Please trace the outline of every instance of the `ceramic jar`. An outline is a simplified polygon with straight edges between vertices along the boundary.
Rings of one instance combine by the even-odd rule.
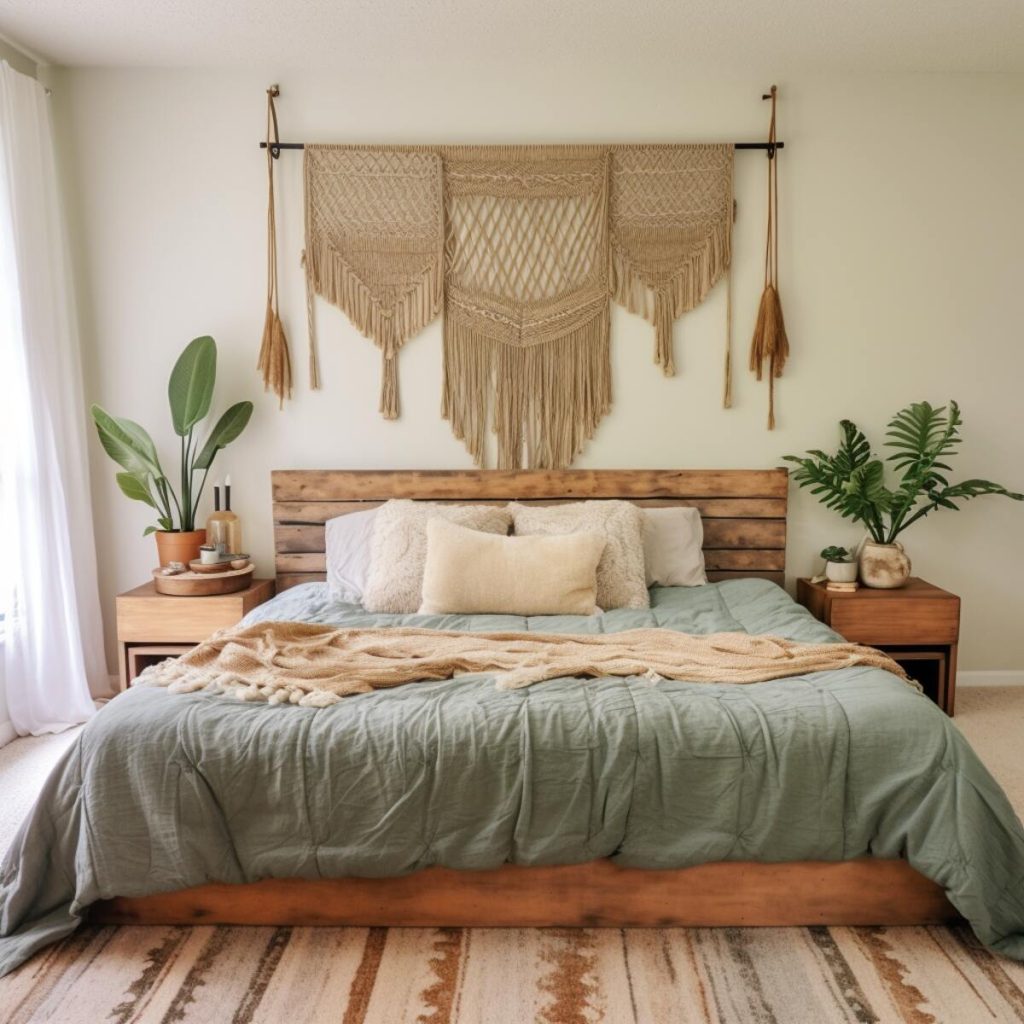
[[[866,586],[881,589],[894,589],[904,585],[911,574],[911,562],[900,543],[881,544],[867,539],[862,546],[859,558],[860,581]]]

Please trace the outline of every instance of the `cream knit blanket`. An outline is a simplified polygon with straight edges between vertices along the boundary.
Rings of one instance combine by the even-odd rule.
[[[413,682],[446,680],[463,673],[493,673],[500,689],[513,689],[560,677],[641,676],[710,683],[752,683],[853,666],[876,667],[906,679],[902,668],[879,650],[850,643],[804,644],[774,636],[731,633],[692,635],[664,629],[640,629],[610,634],[479,633],[407,628],[344,629],[297,622],[262,622],[248,627],[223,630],[181,657],[147,668],[139,677],[140,684],[167,687],[171,692],[218,691],[246,700],[324,707],[346,696]]]

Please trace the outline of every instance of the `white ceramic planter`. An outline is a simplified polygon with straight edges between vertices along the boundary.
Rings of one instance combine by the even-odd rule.
[[[827,579],[834,582],[853,582],[857,580],[858,570],[858,564],[856,561],[844,562],[839,562],[825,561],[825,574]]]

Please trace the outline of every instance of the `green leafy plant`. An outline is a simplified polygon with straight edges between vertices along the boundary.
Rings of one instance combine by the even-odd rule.
[[[865,526],[874,542],[889,544],[914,523],[938,508],[958,509],[963,501],[985,494],[999,494],[1020,502],[1024,496],[988,480],[970,479],[952,485],[945,474],[952,472],[947,460],[955,456],[961,442],[962,417],[956,401],[936,408],[927,402],[913,403],[896,414],[887,427],[885,446],[894,450],[884,461],[873,453],[864,433],[848,419],[840,422],[841,442],[835,455],[812,449],[803,456],[784,456],[798,468],[791,474],[799,486],[809,488],[825,506]],[[896,487],[886,486],[886,461],[899,476]]]
[[[218,420],[201,448],[197,450],[196,428],[209,414],[216,378],[217,347],[212,337],[204,336],[193,340],[179,356],[170,376],[168,394],[173,429],[180,440],[180,485],[177,493],[162,467],[153,441],[145,429],[133,421],[112,416],[98,405],[92,405],[91,412],[104,450],[123,469],[115,475],[119,487],[128,498],[146,503],[158,512],[157,524],[148,526],[143,535],[159,531],[194,531],[197,511],[208,473],[217,453],[237,438],[247,426],[253,410],[253,403],[245,401],[234,404]],[[195,479],[201,473],[198,488]]]
[[[844,547],[834,546],[828,546],[820,552],[820,556],[827,562],[840,563],[849,563],[855,561],[855,555]]]

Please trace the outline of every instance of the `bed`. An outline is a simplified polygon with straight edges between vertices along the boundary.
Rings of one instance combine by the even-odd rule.
[[[498,691],[486,676],[417,684],[351,697],[329,708],[228,706],[226,698],[133,687],[96,716],[54,772],[0,871],[0,974],[86,917],[105,923],[468,926],[905,924],[942,922],[962,913],[985,943],[1007,955],[1024,958],[1024,831],[1003,794],[946,715],[921,694],[891,674],[860,666],[744,687],[623,678],[561,679],[516,691]],[[616,631],[646,625],[697,633],[732,630],[827,642],[840,639],[785,595],[786,471],[400,472],[288,471],[272,475],[279,595],[246,618],[474,630]],[[709,586],[653,589],[651,610],[511,621],[509,616],[377,616],[331,599],[324,583],[324,522],[398,496],[471,503],[624,498],[643,504],[691,504],[702,511]]]

